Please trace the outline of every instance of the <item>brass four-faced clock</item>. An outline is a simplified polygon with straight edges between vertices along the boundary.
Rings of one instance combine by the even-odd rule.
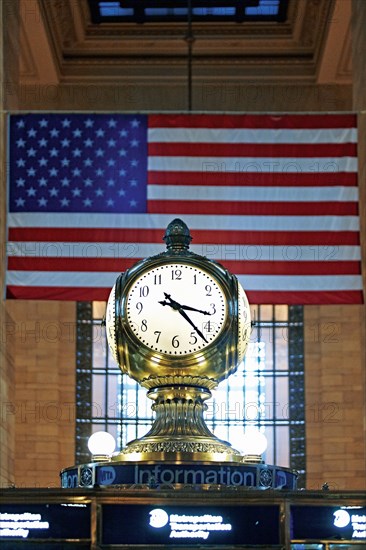
[[[165,237],[167,248],[166,252],[139,262],[118,278],[109,298],[106,315],[107,334],[109,345],[122,370],[150,390],[148,396],[155,401],[156,422],[146,436],[129,444],[119,457],[123,461],[137,454],[148,459],[154,458],[158,452],[178,454],[190,452],[198,453],[205,458],[218,455],[217,459],[224,460],[223,455],[236,454],[227,444],[215,438],[205,425],[202,416],[205,406],[202,402],[210,396],[210,390],[235,370],[243,358],[250,335],[250,318],[249,305],[244,291],[235,277],[219,264],[189,251],[190,235],[187,226],[180,220],[173,220],[167,229]],[[179,402],[180,411],[175,409]],[[189,424],[189,432],[185,433]]]

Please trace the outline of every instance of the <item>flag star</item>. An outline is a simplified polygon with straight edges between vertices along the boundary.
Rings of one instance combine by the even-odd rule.
[[[49,175],[55,177],[58,175],[58,169],[57,169],[54,167],[52,167],[49,171]]]
[[[31,148],[27,150],[27,153],[28,157],[35,157],[36,155],[36,150],[33,148]]]
[[[73,131],[73,135],[76,139],[77,138],[81,137],[82,133],[82,131],[78,128]]]
[[[22,148],[24,147],[26,142],[25,141],[24,139],[20,138],[20,139],[16,141],[17,147],[21,147]]]
[[[25,201],[24,199],[20,197],[21,198],[17,198],[16,201],[16,206],[21,207],[19,206],[23,206],[25,205]]]
[[[121,188],[118,192],[119,196],[125,196],[126,193],[124,189]]]
[[[57,138],[59,134],[59,130],[55,128],[53,128],[50,132],[50,136],[53,137]]]
[[[59,192],[59,190],[55,187],[54,187],[49,190],[50,196],[55,197],[57,197]]]
[[[87,187],[89,187],[93,185],[93,181],[89,178],[88,178],[84,180],[84,185]]]
[[[93,201],[89,198],[85,198],[83,202],[84,206],[89,207],[91,206]]]
[[[110,119],[108,122],[108,127],[111,128],[115,128],[117,123],[118,122],[114,119]]]
[[[112,138],[107,141],[109,142],[107,142],[109,147],[115,147],[116,143],[116,140]]]
[[[17,123],[17,127],[19,128],[23,128],[25,127],[25,123],[23,119],[20,119]]]
[[[93,127],[94,123],[95,122],[91,119],[89,118],[84,121],[84,124],[86,128],[90,128]]]
[[[48,142],[45,138],[43,138],[38,141],[39,147],[46,147]]]
[[[36,170],[32,167],[28,169],[27,172],[28,176],[31,177],[32,177],[36,175]]]
[[[68,187],[70,182],[70,180],[66,177],[64,177],[61,181],[62,186],[64,187]]]
[[[92,140],[89,138],[87,138],[84,142],[84,146],[87,147],[92,147],[93,145],[93,140]]]
[[[96,136],[99,137],[104,137],[105,133],[105,131],[101,128],[99,128],[96,132]]]
[[[18,187],[24,187],[25,183],[25,180],[23,178],[19,178],[16,180],[17,186]]]
[[[75,168],[75,170],[74,168],[72,172],[73,176],[77,177],[80,176],[81,176],[81,170],[79,168]]]
[[[92,159],[88,158],[84,160],[84,165],[85,167],[89,167],[92,166],[93,162]]]
[[[61,123],[64,129],[65,128],[69,128],[71,124],[71,120],[69,119],[63,119],[61,122]]]
[[[107,162],[107,163],[109,167],[115,166],[116,161],[113,159],[109,159]]]
[[[96,156],[99,157],[105,156],[104,155],[104,150],[103,150],[100,148],[96,150]]]
[[[114,200],[111,198],[106,201],[108,207],[109,206],[113,206],[114,204]]]
[[[129,203],[131,207],[133,207],[137,206],[137,201],[133,199],[133,201],[132,199]]]
[[[99,176],[103,176],[104,174],[104,170],[100,168],[99,167],[96,171],[96,175]]]
[[[36,194],[36,189],[32,187],[31,187],[27,189],[27,193],[29,197],[35,196]]]
[[[43,177],[38,180],[39,186],[44,187],[42,186],[47,186],[48,180]]]
[[[120,137],[127,137],[128,133],[129,132],[125,129],[121,129],[119,133]]]
[[[119,156],[123,157],[126,156],[127,153],[125,149],[121,149],[120,151],[119,149]]]
[[[119,171],[119,175],[122,177],[126,176],[126,170],[124,169],[120,169]]]
[[[45,207],[47,206],[47,202],[48,202],[46,198],[42,197],[41,198],[37,200],[39,201],[38,202],[39,206],[43,206]]]
[[[25,160],[21,158],[22,159],[19,159],[15,162],[17,162],[17,166],[20,167],[25,167]]]
[[[43,157],[42,158],[38,160],[39,165],[42,166],[47,166],[48,162],[48,160]]]
[[[79,197],[81,195],[81,191],[80,189],[76,187],[77,188],[72,189],[72,193],[74,197]]]
[[[52,148],[50,151],[50,156],[53,157],[57,157],[58,155],[58,150],[56,148]]]
[[[30,128],[32,129],[28,130],[28,136],[31,137],[36,137],[37,132],[34,128]]]
[[[70,162],[70,160],[66,158],[64,158],[61,160],[61,164],[64,168],[65,167],[69,166]]]
[[[62,147],[68,147],[70,144],[70,140],[66,138],[62,140],[61,143]]]
[[[78,157],[82,156],[81,155],[81,150],[77,148],[73,150],[72,153],[75,158]]]
[[[113,187],[115,184],[115,180],[111,178],[112,179],[109,179],[107,183],[109,187]]]
[[[134,179],[133,179],[129,181],[129,185],[132,187],[136,187],[138,185],[138,181]]]
[[[42,119],[38,122],[40,127],[43,128],[47,127],[48,126],[48,122],[47,120],[43,118],[44,119]]]
[[[130,123],[132,127],[132,128],[136,128],[139,127],[140,123],[141,122],[137,119],[133,119]]]
[[[133,139],[132,141],[131,139],[130,146],[133,147],[137,147],[139,145],[139,141],[135,139]]]
[[[104,194],[104,190],[100,188],[99,188],[95,190],[96,195],[99,197],[99,196],[103,196]]]
[[[60,202],[61,206],[65,207],[69,205],[69,201],[70,202],[68,198],[65,197],[61,199]]]
[[[138,160],[136,159],[134,159],[130,161],[130,165],[133,167],[137,167],[138,165]]]

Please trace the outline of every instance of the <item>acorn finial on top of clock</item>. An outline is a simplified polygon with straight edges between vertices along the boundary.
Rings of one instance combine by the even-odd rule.
[[[188,226],[181,219],[177,218],[168,224],[163,240],[167,243],[166,244],[168,250],[187,250],[189,246],[192,239]]]

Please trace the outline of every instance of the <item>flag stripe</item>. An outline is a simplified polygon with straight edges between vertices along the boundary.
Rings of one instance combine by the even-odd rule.
[[[231,186],[239,186],[243,187],[248,186],[266,187],[276,186],[280,187],[299,186],[303,187],[308,186],[314,187],[331,186],[337,186],[341,185],[345,187],[353,186],[357,186],[357,172],[335,172],[331,169],[327,172],[320,173],[315,171],[302,173],[281,173],[253,171],[247,169],[234,172],[229,172],[225,170],[225,166],[216,164],[211,166],[205,166],[204,169],[197,171],[190,171],[189,174],[172,170],[168,172],[155,170],[150,170],[148,174],[148,184],[171,185],[191,185],[222,186],[223,184]]]
[[[297,275],[300,271],[304,275],[328,275],[330,271],[335,275],[343,275],[360,274],[359,262],[334,262],[330,261],[322,262],[313,262],[303,261],[300,266],[299,262],[289,261],[238,261],[222,260],[222,264],[230,271],[237,274],[280,275]],[[138,258],[87,258],[83,257],[69,258],[65,266],[65,258],[47,257],[34,257],[29,259],[26,257],[9,257],[8,264],[8,269],[14,271],[33,271],[37,270],[46,271],[73,271],[88,272],[92,271],[101,272],[109,271],[118,273],[124,271],[132,266]]]
[[[275,212],[279,215],[302,216],[307,214],[327,216],[332,215],[339,215],[350,216],[358,214],[358,203],[342,203],[336,202],[320,203],[316,203],[272,202],[236,202],[226,200],[220,203],[216,201],[211,201],[196,197],[192,200],[179,200],[179,210],[181,214],[212,214],[251,215],[271,215]],[[177,209],[177,202],[174,200],[149,200],[149,213],[174,213]]]
[[[252,245],[257,246],[266,245],[270,246],[281,245],[298,246],[307,245],[322,246],[359,245],[359,231],[353,231],[282,231],[245,231],[217,230],[211,229],[209,230],[195,230],[193,239],[195,243],[239,245]],[[107,242],[114,243],[133,242],[137,243],[144,242],[156,242],[163,246],[162,229],[147,229],[138,231],[131,229],[122,229],[100,228],[96,229],[80,228],[76,229],[68,228],[50,228],[13,228],[9,230],[9,241],[41,241],[45,238],[50,242],[69,242],[73,243],[86,242]]]
[[[212,128],[216,129],[229,128],[257,128],[281,130],[287,128],[307,129],[332,128],[354,128],[357,124],[357,118],[355,114],[345,114],[301,114],[291,115],[287,114],[283,115],[279,114],[237,115],[216,114],[185,115],[177,114],[157,114],[149,115],[149,128]]]
[[[197,142],[191,143],[173,143],[164,141],[159,143],[150,143],[148,149],[149,156],[156,156],[177,157],[181,156],[200,157],[250,157],[255,158],[259,157],[272,158],[296,158],[300,157],[309,158],[314,158],[314,144],[295,144],[291,143],[277,144],[230,143],[203,143],[199,142],[199,147],[197,147]],[[356,157],[357,151],[356,143],[339,143],[329,144],[316,144],[316,156],[328,158],[340,156]]]

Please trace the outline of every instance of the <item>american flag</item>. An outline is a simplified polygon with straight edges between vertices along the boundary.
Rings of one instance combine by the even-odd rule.
[[[293,304],[363,303],[358,209],[356,116],[352,114],[244,115],[182,114],[50,113],[9,114],[9,161],[7,298],[74,300],[106,300],[117,276],[137,261],[166,250],[162,238],[169,222],[178,216],[186,222],[193,237],[191,250],[220,262],[239,277],[251,303]]]

